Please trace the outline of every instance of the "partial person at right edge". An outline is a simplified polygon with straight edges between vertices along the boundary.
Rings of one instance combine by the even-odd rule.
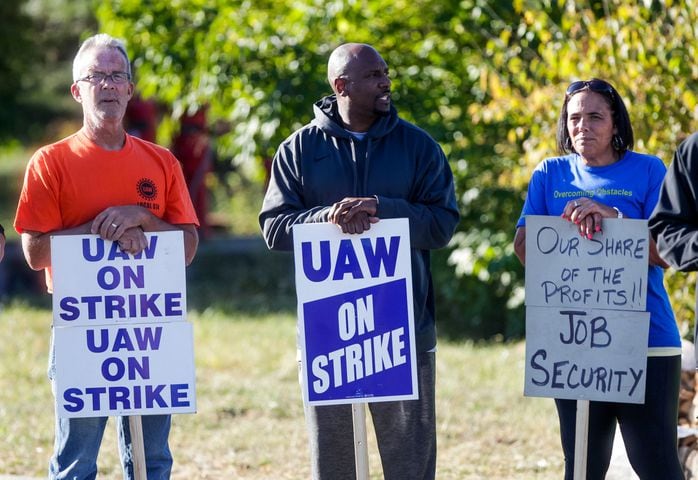
[[[698,133],[694,133],[680,143],[676,150],[661,187],[658,202],[649,220],[650,231],[657,245],[659,255],[673,268],[682,272],[698,271]],[[696,349],[696,366],[698,366],[698,349]],[[694,345],[696,338],[697,330],[694,334]]]
[[[2,225],[0,225],[0,260],[1,262],[4,256],[4,255],[6,239],[4,229]]]

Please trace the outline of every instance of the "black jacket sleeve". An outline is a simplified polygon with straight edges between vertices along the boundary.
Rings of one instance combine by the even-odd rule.
[[[694,133],[678,146],[662,185],[658,202],[649,220],[650,231],[656,241],[660,256],[664,259],[674,268],[680,271],[691,271],[698,270],[698,133]]]

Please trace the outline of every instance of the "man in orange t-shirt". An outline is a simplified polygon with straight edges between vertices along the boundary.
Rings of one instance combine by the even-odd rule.
[[[126,106],[133,93],[129,61],[123,42],[102,33],[89,38],[82,44],[74,60],[71,94],[83,108],[83,126],[80,131],[58,142],[38,149],[28,164],[14,224],[21,237],[25,258],[32,269],[46,271],[48,290],[52,291],[50,240],[51,235],[96,234],[105,239],[117,242],[123,252],[138,254],[147,247],[145,232],[179,230],[183,232],[186,265],[191,264],[198,245],[197,220],[178,161],[168,150],[127,134],[122,126]],[[96,461],[107,417],[57,419],[55,448],[49,466],[49,479],[66,478],[93,479],[97,472]],[[148,480],[169,478],[172,462],[168,443],[170,415],[147,415],[142,417],[147,476]],[[133,478],[133,463],[128,419],[120,418],[118,422],[122,463],[126,478]],[[55,367],[52,353],[48,377],[53,378]]]

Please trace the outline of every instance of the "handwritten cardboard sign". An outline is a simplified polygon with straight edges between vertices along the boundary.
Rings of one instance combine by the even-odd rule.
[[[301,367],[305,401],[316,405],[418,399],[417,386],[409,234],[409,225],[406,219],[381,220],[362,235],[345,235],[337,226],[329,224],[306,224],[293,226],[294,252],[298,306],[299,346],[301,350]]]
[[[546,216],[527,216],[526,221],[526,257],[525,284],[527,305],[580,307],[644,311],[646,302],[646,285],[649,248],[647,220],[626,220],[604,219],[603,232],[596,233],[591,240],[581,237],[575,224],[561,218]]]
[[[629,311],[538,307],[526,307],[526,376],[524,395],[531,396],[608,401],[627,403],[640,403],[644,402],[649,313]]]
[[[637,403],[645,401],[646,361],[650,314],[645,311],[649,250],[647,221],[604,219],[603,232],[596,233],[593,239],[582,238],[575,225],[561,218],[546,216],[528,216],[526,220],[526,362],[524,394],[529,396]]]

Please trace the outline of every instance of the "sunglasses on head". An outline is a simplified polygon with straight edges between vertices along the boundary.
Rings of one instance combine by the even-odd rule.
[[[566,91],[567,96],[571,95],[581,90],[587,89],[594,92],[601,93],[605,93],[609,94],[613,97],[613,89],[611,85],[604,81],[595,79],[594,80],[582,81],[576,81],[571,83],[568,87]]]

